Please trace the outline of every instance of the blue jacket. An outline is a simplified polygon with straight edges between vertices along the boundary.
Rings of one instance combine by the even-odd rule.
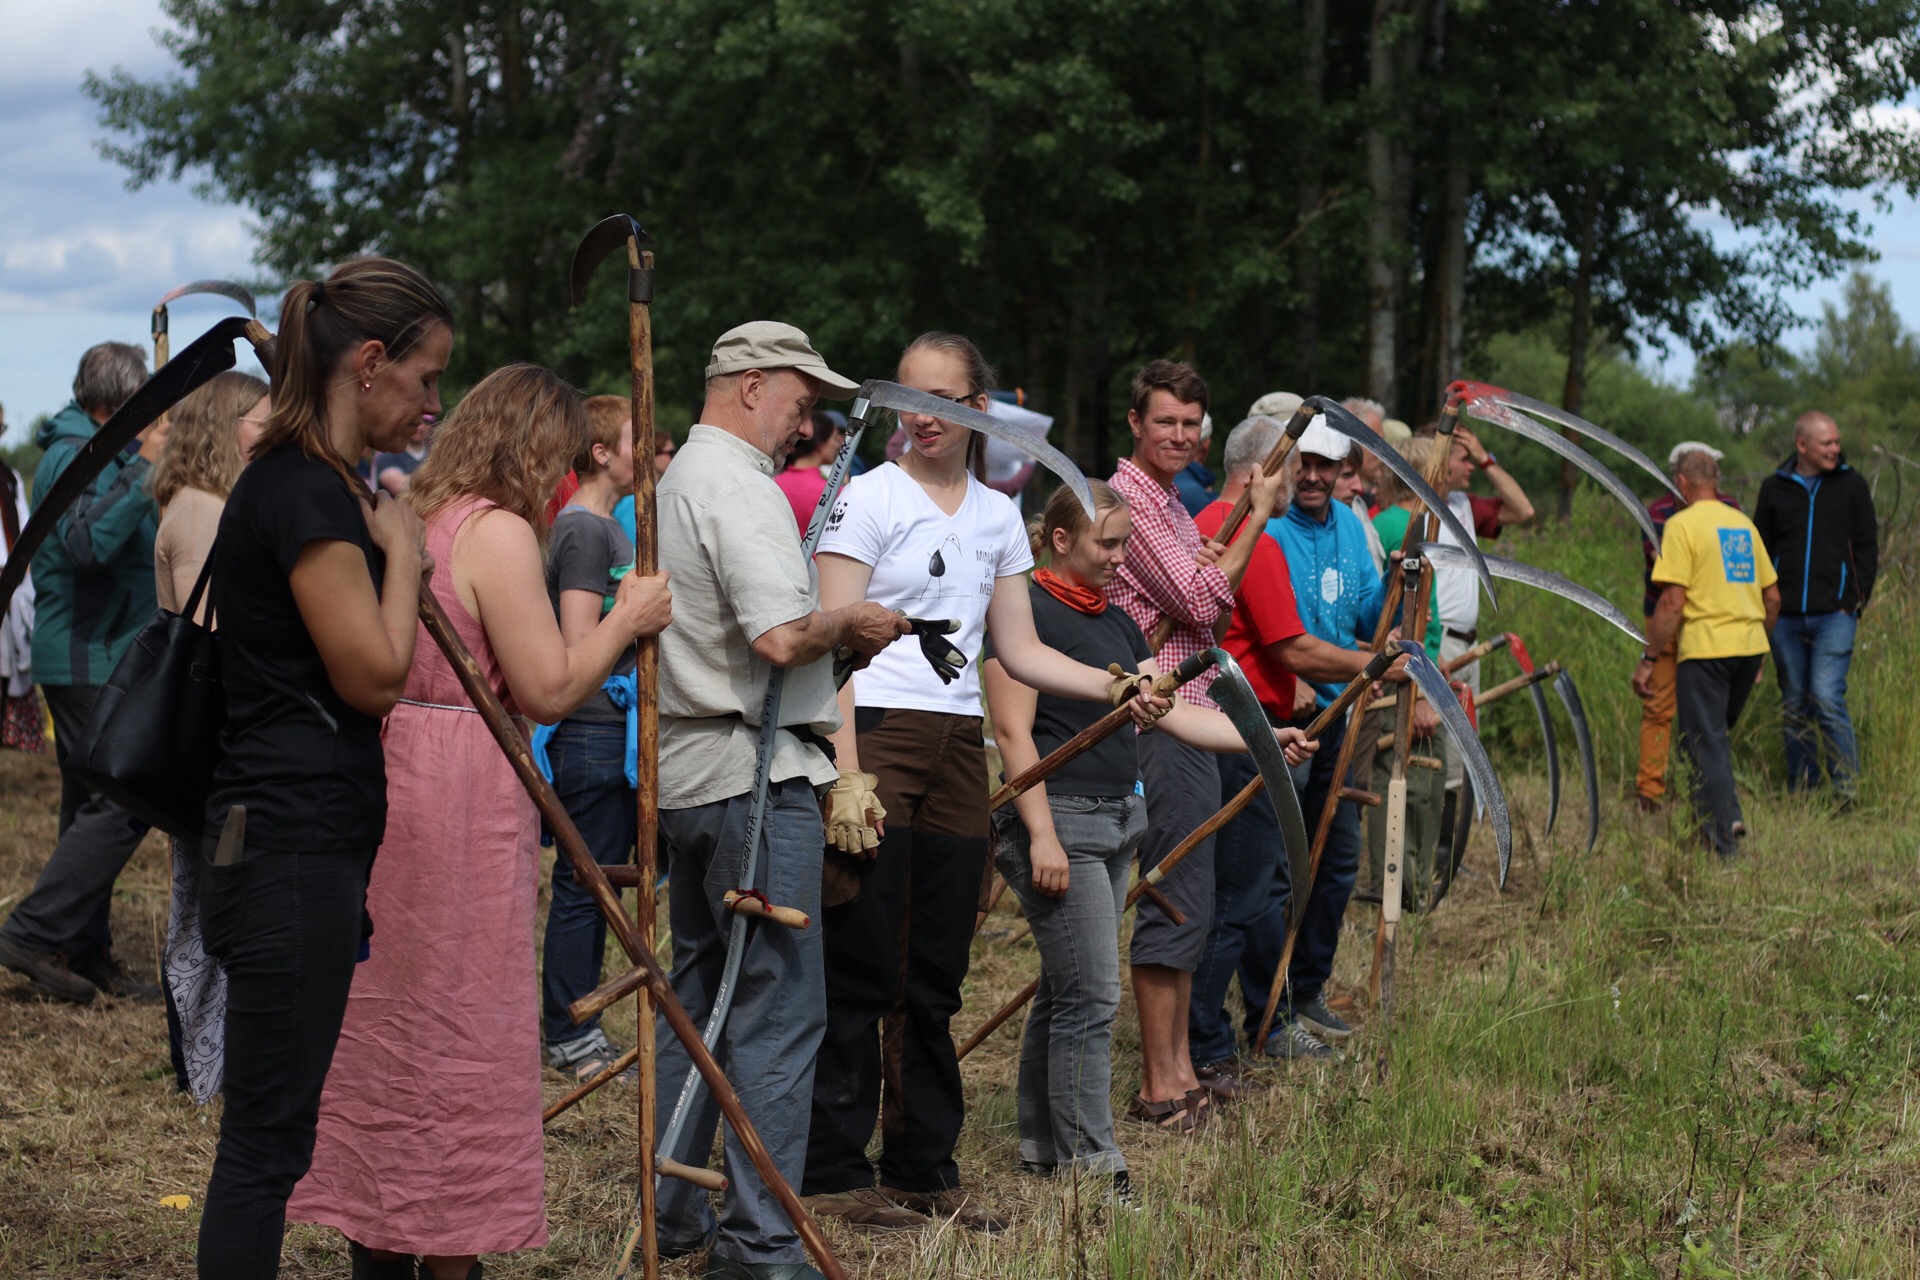
[[[125,451],[113,459],[60,519],[31,561],[37,612],[32,649],[34,679],[45,685],[104,685],[132,640],[157,611],[154,550],[159,511],[147,489],[148,461]],[[41,427],[35,439],[45,452],[34,474],[32,489],[36,505],[98,428],[78,403],[71,403]]]
[[[1329,503],[1330,521],[1311,518],[1293,503],[1284,514],[1270,519],[1265,530],[1279,542],[1287,559],[1300,619],[1310,635],[1347,649],[1371,641],[1384,601],[1383,581],[1376,570],[1361,519],[1344,504]],[[1327,706],[1343,687],[1340,683],[1315,683],[1318,705]]]

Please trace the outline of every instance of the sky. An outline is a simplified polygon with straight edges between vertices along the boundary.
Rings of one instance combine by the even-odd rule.
[[[32,419],[66,404],[78,355],[93,342],[117,338],[150,349],[149,318],[154,302],[181,283],[203,278],[253,279],[256,237],[248,214],[239,207],[201,200],[189,180],[127,191],[124,170],[98,153],[104,133],[95,103],[81,90],[84,72],[121,67],[144,79],[169,73],[172,61],[155,36],[168,22],[155,0],[0,0],[0,402],[6,413],[5,445],[21,442]],[[1879,260],[1867,269],[1890,284],[1897,307],[1909,325],[1920,324],[1920,203],[1898,196],[1892,213],[1873,216]],[[187,298],[169,308],[176,348],[234,307],[214,298]],[[1829,280],[1790,297],[1795,311],[1817,320],[1822,302],[1838,300],[1842,282]],[[1670,381],[1685,382],[1692,374],[1692,355],[1677,349],[1656,367]],[[1790,345],[1806,344],[1804,331]]]

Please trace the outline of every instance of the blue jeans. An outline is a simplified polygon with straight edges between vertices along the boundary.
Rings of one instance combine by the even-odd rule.
[[[1040,986],[1032,1004],[1023,1038],[1018,1077],[1019,1158],[1049,1167],[1065,1163],[1089,1173],[1114,1173],[1128,1168],[1114,1138],[1111,1090],[1111,1025],[1120,1000],[1118,925],[1127,891],[1133,853],[1146,832],[1146,806],[1142,796],[1099,797],[1049,795],[1055,833],[1069,860],[1069,882],[1066,894],[1058,898],[1033,889],[1029,832],[1010,807],[1001,811],[996,864],[1019,899],[1041,957]]]
[[[824,833],[818,800],[805,777],[771,784],[764,827],[766,835],[754,884],[774,903],[801,909],[813,921],[802,931],[763,923],[749,926],[729,1019],[714,1051],[781,1176],[791,1184],[800,1184],[806,1158],[815,1061],[826,1026],[825,961],[819,920]],[[704,1028],[721,978],[733,915],[721,902],[726,891],[743,887],[745,829],[751,796],[745,792],[718,802],[660,813],[660,828],[672,871],[669,898],[674,950],[671,986],[696,1027]],[[799,1262],[806,1258],[799,1236],[729,1126],[725,1136],[725,1172],[728,1182],[714,1255],[749,1264]],[[686,1181],[661,1179],[658,1216],[660,1244],[676,1248],[697,1245],[716,1229],[706,1192]],[[662,1017],[658,1022],[659,1132],[664,1133],[692,1062]],[[676,1149],[662,1154],[696,1166],[707,1164],[720,1111],[703,1085]]]
[[[1233,1058],[1237,1048],[1234,1028],[1224,1003],[1253,930],[1272,909],[1276,877],[1284,884],[1286,878],[1284,847],[1271,801],[1263,788],[1249,805],[1215,836],[1213,926],[1194,977],[1189,1016],[1190,1055],[1195,1066],[1207,1066]],[[1249,755],[1237,754],[1218,757],[1221,804],[1235,797],[1258,773]],[[1271,961],[1260,981],[1263,988],[1272,971]]]
[[[598,863],[608,866],[627,864],[636,840],[637,814],[635,794],[624,774],[625,724],[567,721],[559,725],[548,747],[556,793]],[[555,859],[551,882],[551,902],[543,945],[542,984],[544,1041],[551,1046],[575,1039],[598,1027],[598,1017],[576,1025],[567,1012],[570,1004],[599,986],[608,925],[591,895],[576,880],[565,857]]]
[[[1846,703],[1847,677],[1853,651],[1858,619],[1843,610],[1820,614],[1779,616],[1771,640],[1782,697],[1785,743],[1789,785],[1794,791],[1818,786],[1823,772],[1819,736],[1826,737],[1826,770],[1840,796],[1853,796],[1858,772],[1857,742]]]
[[[1288,1001],[1282,1005],[1280,1022],[1289,1019],[1291,1003],[1307,1003],[1319,995],[1331,974],[1344,914],[1356,880],[1362,844],[1356,803],[1336,800],[1338,806],[1308,899],[1288,974]],[[1267,911],[1250,931],[1240,966],[1241,991],[1247,1007],[1245,1031],[1250,1039],[1257,1030],[1286,939],[1286,913],[1291,890],[1284,859],[1273,879]],[[1342,720],[1321,738],[1321,745],[1309,763],[1295,770],[1296,787],[1303,771],[1308,776],[1300,792],[1309,835],[1315,833],[1320,812],[1340,786],[1333,773],[1346,726]]]

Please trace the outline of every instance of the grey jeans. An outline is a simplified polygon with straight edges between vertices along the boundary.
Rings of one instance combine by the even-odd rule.
[[[1751,694],[1763,662],[1764,655],[1684,660],[1676,665],[1676,708],[1680,744],[1692,762],[1692,800],[1704,831],[1718,854],[1731,857],[1738,849],[1733,825],[1743,819],[1731,759],[1730,731],[1735,726]]]
[[[37,951],[63,953],[72,964],[88,959],[112,947],[109,914],[114,883],[148,829],[108,799],[88,789],[64,769],[68,754],[90,715],[100,687],[88,685],[42,686],[55,729],[57,755],[64,775],[60,836],[32,891],[16,907],[0,929],[15,944]]]
[[[1106,798],[1050,794],[1048,798],[1056,836],[1070,860],[1067,894],[1054,898],[1033,888],[1029,832],[1010,806],[996,816],[996,864],[1019,899],[1041,957],[1040,985],[1030,1010],[1022,1045],[1018,1079],[1019,1159],[1047,1166],[1070,1164],[1087,1173],[1113,1173],[1128,1167],[1115,1142],[1111,1095],[1111,1027],[1120,999],[1118,925],[1127,890],[1132,853],[1146,832],[1146,805],[1139,795]]]
[[[813,919],[802,931],[758,923],[749,928],[730,1016],[714,1052],[783,1178],[797,1186],[804,1170],[815,1061],[826,1024],[824,955],[819,917],[824,832],[816,794],[805,778],[774,783],[769,793],[756,885],[775,904],[798,908]],[[659,831],[668,848],[674,992],[697,1028],[704,1026],[722,975],[732,914],[722,903],[724,893],[743,886],[745,828],[751,795],[743,794],[705,805],[659,812]],[[729,1127],[725,1139],[725,1172],[730,1184],[719,1221],[715,1255],[750,1264],[800,1262],[806,1255],[798,1234]],[[679,1179],[662,1178],[657,1210],[661,1246],[683,1249],[701,1243],[717,1228],[705,1191]],[[663,1135],[692,1061],[663,1019],[658,1019],[659,1130]],[[706,1165],[720,1111],[705,1087],[671,1157],[695,1166]]]

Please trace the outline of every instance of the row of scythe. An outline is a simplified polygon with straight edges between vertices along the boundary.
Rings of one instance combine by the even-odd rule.
[[[421,592],[420,621],[450,663],[531,798],[578,881],[587,888],[634,967],[576,1002],[571,1013],[580,1021],[632,993],[636,999],[636,1048],[546,1109],[549,1121],[633,1064],[638,1070],[639,1190],[634,1229],[619,1268],[624,1277],[637,1245],[647,1280],[660,1274],[655,1221],[656,1178],[671,1175],[713,1190],[726,1187],[722,1174],[671,1157],[698,1090],[707,1088],[824,1275],[845,1275],[820,1231],[780,1174],[712,1052],[726,1019],[742,951],[759,924],[806,928],[807,916],[753,894],[783,673],[775,669],[765,696],[746,851],[747,882],[727,900],[735,912],[726,971],[706,1028],[697,1028],[675,997],[655,954],[657,752],[639,752],[637,866],[602,868],[533,761],[525,736],[492,690],[431,592]],[[1541,569],[1481,553],[1435,491],[1449,451],[1442,446],[1424,477],[1337,402],[1315,395],[1295,411],[1262,468],[1277,471],[1315,415],[1381,460],[1426,506],[1425,519],[1411,523],[1372,646],[1375,656],[1308,731],[1318,737],[1342,715],[1351,717],[1335,773],[1344,779],[1367,711],[1394,705],[1397,728],[1380,743],[1394,752],[1387,804],[1389,835],[1372,994],[1383,1015],[1380,1064],[1384,1071],[1405,834],[1406,770],[1420,761],[1410,753],[1413,697],[1428,697],[1466,760],[1469,782],[1442,860],[1436,905],[1457,870],[1474,808],[1483,806],[1494,824],[1502,888],[1512,857],[1510,821],[1498,779],[1443,671],[1414,642],[1387,643],[1390,621],[1408,601],[1405,635],[1423,635],[1435,563],[1472,567],[1492,600],[1495,577],[1531,585],[1579,603],[1644,643],[1631,621],[1597,594]],[[0,576],[2,613],[53,525],[115,455],[186,395],[235,364],[234,342],[246,338],[265,369],[273,369],[273,336],[256,318],[252,293],[228,281],[197,281],[172,291],[152,309],[156,372],[93,436],[36,506]],[[1334,806],[1327,805],[1310,840],[1297,796],[1251,687],[1223,650],[1204,651],[1158,681],[1162,694],[1215,670],[1211,691],[1253,752],[1259,775],[1134,886],[1127,903],[1154,896],[1176,916],[1154,886],[1191,850],[1265,791],[1279,816],[1294,892],[1286,941],[1256,1043],[1265,1042],[1298,930],[1300,912],[1324,852]],[[655,425],[650,312],[653,290],[652,239],[636,220],[619,213],[592,227],[575,250],[569,277],[572,303],[580,306],[598,265],[622,247],[627,258],[633,455],[652,457]],[[1452,385],[1437,430],[1444,447],[1462,411],[1540,443],[1593,477],[1653,533],[1646,510],[1621,480],[1539,418],[1606,444],[1672,487],[1656,464],[1623,440],[1572,414],[1488,384],[1463,382]],[[1092,496],[1079,469],[1049,445],[992,417],[890,382],[868,381],[851,405],[849,436],[809,523],[803,549],[814,549],[873,409],[929,414],[1007,442],[1056,472],[1092,514]],[[1589,851],[1598,833],[1596,769],[1585,714],[1571,675],[1554,662],[1537,669],[1520,638],[1508,633],[1456,659],[1451,668],[1506,647],[1521,665],[1523,676],[1488,692],[1482,704],[1525,689],[1533,699],[1549,755],[1549,833],[1560,802],[1558,752],[1541,685],[1551,680],[1573,723],[1587,791]],[[656,1135],[655,1006],[692,1061],[665,1135]],[[168,304],[190,294],[223,295],[249,314],[222,319],[173,358],[168,331]],[[1123,706],[999,789],[989,806],[1004,805],[1131,720]],[[636,573],[658,571],[653,467],[634,467]],[[649,637],[636,649],[637,721],[642,740],[657,740],[658,645]],[[1367,702],[1367,692],[1394,667],[1403,667],[1419,693]],[[964,1057],[1032,997],[1031,986],[980,1028],[959,1051]],[[1230,542],[1247,522],[1249,498],[1242,496],[1217,536]],[[638,887],[637,916],[626,915],[615,885]],[[1340,797],[1378,805],[1382,798],[1343,786]],[[1445,528],[1459,546],[1435,542]]]

